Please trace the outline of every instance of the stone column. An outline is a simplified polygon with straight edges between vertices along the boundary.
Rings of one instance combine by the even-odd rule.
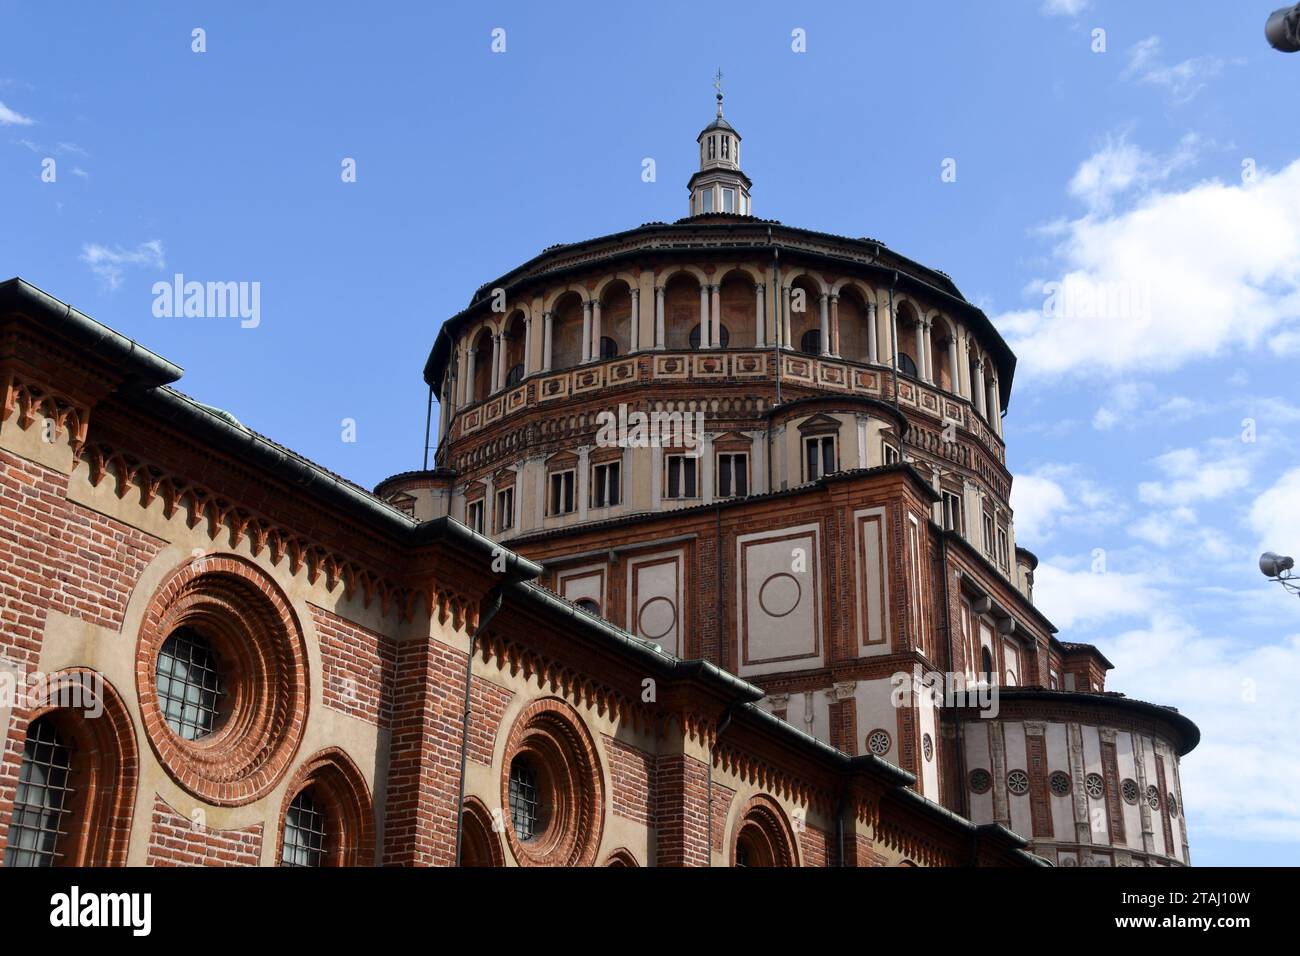
[[[722,325],[721,321],[720,284],[712,284],[710,288],[712,331],[711,336],[712,348],[722,348],[721,331]]]
[[[924,320],[918,319],[916,325],[916,355],[917,375],[922,381],[927,380],[926,364],[925,357],[925,341],[926,337],[925,330],[926,326]]]
[[[819,297],[819,320],[820,354],[825,357],[830,355],[829,294],[822,293]]]
[[[663,285],[655,285],[655,339],[654,348],[660,350],[664,349],[666,342],[665,319],[665,305],[664,300],[665,290]]]
[[[530,314],[525,321],[524,375],[530,374],[533,370],[534,317]]]
[[[977,358],[975,365],[975,377],[973,385],[973,390],[972,401],[977,412],[984,414],[985,410],[986,393],[985,388],[983,370],[984,366],[982,358]]]
[[[765,283],[755,283],[755,299],[756,303],[755,312],[755,346],[761,348],[765,346],[766,311],[765,306]]]
[[[879,362],[877,311],[875,303],[868,303],[868,359],[870,363],[875,364]]]
[[[782,300],[781,330],[780,341],[783,348],[792,348],[790,340],[791,332],[790,306],[791,304],[791,291],[789,286],[782,288]]]
[[[831,331],[830,354],[835,357],[840,357],[840,336],[839,315],[838,306],[839,298],[838,294],[831,294],[830,299],[830,327]]]
[[[545,311],[543,317],[543,348],[542,371],[547,372],[551,371],[553,348],[553,315],[552,311]]]
[[[592,308],[593,304],[590,299],[583,302],[583,324],[580,362],[586,362],[590,360],[591,354],[592,332]]]
[[[994,432],[1000,436],[1001,432],[1000,397],[996,376],[991,375],[987,385],[988,393],[986,401],[986,416]]]
[[[592,327],[590,360],[595,361],[600,360],[602,353],[602,347],[601,342],[603,334],[602,329],[602,306],[600,300],[595,300],[592,306]]]
[[[477,356],[477,348],[471,345],[467,352],[467,366],[466,371],[465,394],[466,399],[465,404],[472,404],[475,400],[474,388]]]
[[[640,327],[639,288],[630,288],[631,304],[630,333],[630,352],[640,351]]]
[[[950,391],[955,395],[959,394],[960,390],[959,381],[958,358],[958,351],[956,337],[950,333],[948,344],[948,358],[950,369]]]
[[[497,360],[497,383],[496,387],[498,390],[504,388],[506,384],[506,376],[508,372],[506,353],[507,339],[506,333],[502,332],[497,334],[496,339],[496,349],[495,356]]]
[[[708,285],[701,284],[700,291],[700,349],[712,348],[711,335],[710,294]]]

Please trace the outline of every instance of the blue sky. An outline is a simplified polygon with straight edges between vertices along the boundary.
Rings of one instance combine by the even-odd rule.
[[[1196,863],[1294,863],[1300,860],[1300,703],[1300,604],[1254,570],[1261,549],[1300,553],[1299,399],[1291,395],[1300,348],[1300,129],[1294,121],[1300,58],[1270,51],[1261,28],[1276,0],[1255,3],[1001,0],[989,3],[751,3],[238,5],[138,2],[129,15],[89,2],[75,16],[45,4],[0,2],[0,274],[20,275],[186,368],[180,388],[363,485],[421,464],[426,391],[419,372],[440,322],[466,305],[474,289],[550,245],[683,216],[697,133],[712,115],[712,73],[724,69],[728,118],[741,130],[757,215],[827,232],[872,237],[951,276],[998,324],[1021,358],[1007,424],[1019,542],[1041,555],[1038,600],[1068,639],[1097,642],[1117,665],[1111,687],[1182,708],[1205,732],[1182,772]],[[261,283],[260,322],[154,317],[152,284],[179,271],[189,279]],[[1051,282],[1072,291],[1130,292],[1128,308],[1044,310]],[[345,157],[357,160],[357,182],[340,181]],[[642,158],[656,159],[657,181],[641,181]],[[206,29],[207,52],[191,51],[193,28]],[[506,52],[491,52],[491,30],[505,29]],[[792,30],[806,30],[806,53],[791,51]],[[956,182],[941,180],[943,160],[956,160]],[[343,419],[356,420],[356,442],[343,442]],[[56,181],[42,182],[43,160],[55,160]]]

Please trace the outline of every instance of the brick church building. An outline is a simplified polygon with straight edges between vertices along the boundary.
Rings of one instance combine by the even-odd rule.
[[[467,307],[442,325],[423,372],[439,410],[434,460],[366,491],[177,389],[181,368],[18,278],[0,284],[0,740],[0,843],[5,865],[882,866],[899,865],[1180,865],[1189,861],[1178,760],[1198,743],[1197,727],[1174,710],[1106,690],[1109,661],[1093,646],[1063,641],[1033,603],[1034,555],[1016,546],[1003,429],[1016,360],[987,317],[948,278],[871,239],[833,236],[754,217],[736,129],[724,118],[719,94],[716,117],[700,134],[687,218],[551,248],[476,291]]]

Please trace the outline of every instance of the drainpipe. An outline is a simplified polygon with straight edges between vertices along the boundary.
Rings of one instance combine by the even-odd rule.
[[[714,735],[714,743],[709,749],[707,768],[707,834],[706,857],[708,866],[713,867],[713,840],[714,818],[713,807],[714,803],[713,790],[713,760],[718,740],[726,729],[731,721],[734,705],[729,705],[724,712]]]
[[[898,382],[898,333],[896,312],[894,306],[894,289],[897,282],[898,274],[896,270],[891,280],[891,285],[889,291],[889,304],[891,323],[891,339],[890,346],[892,354],[893,397],[895,408],[899,409]],[[902,436],[899,435],[899,459],[903,461]]]
[[[429,386],[428,400],[426,412],[426,426],[424,442],[423,470],[428,471],[428,462],[431,432],[431,419],[434,394],[434,390],[432,385]]]
[[[502,607],[505,585],[497,584],[485,598],[485,609],[481,611],[470,639],[467,656],[464,686],[464,702],[460,762],[459,794],[457,804],[457,813],[455,851],[455,866],[460,867],[461,863],[467,751],[472,710],[472,670],[478,635],[486,628]]]
[[[942,581],[942,595],[944,603],[944,624],[946,632],[949,658],[948,663],[950,677],[955,678],[955,648],[950,605],[948,571],[948,531],[941,532],[940,540],[941,546],[940,554]],[[960,796],[959,804],[963,816],[969,817],[970,810],[966,786],[966,777],[964,743],[964,723],[958,715],[955,719],[958,774],[958,792]]]
[[[716,600],[716,616],[718,631],[717,665],[725,668],[726,656],[724,652],[725,634],[724,607],[723,599],[724,589],[724,572],[723,542],[721,522],[721,506],[719,502],[715,507],[715,546],[716,574],[715,578],[717,595]]]
[[[844,813],[848,804],[848,794],[849,784],[847,779],[837,804],[836,816],[837,858],[837,867],[846,867],[845,854],[845,836]]]

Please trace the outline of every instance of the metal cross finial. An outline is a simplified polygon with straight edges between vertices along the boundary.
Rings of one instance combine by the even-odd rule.
[[[722,117],[722,103],[723,99],[722,86],[723,73],[720,68],[716,72],[713,84],[715,88],[716,93],[718,116]]]

